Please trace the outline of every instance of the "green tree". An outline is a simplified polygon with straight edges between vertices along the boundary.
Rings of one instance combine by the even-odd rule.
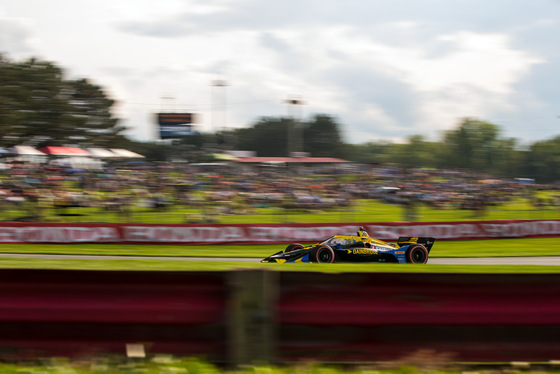
[[[0,117],[1,145],[6,146],[25,143],[37,146],[48,145],[60,145],[70,143],[103,146],[110,146],[121,137],[125,128],[117,125],[118,120],[112,116],[111,109],[115,102],[107,97],[100,86],[95,86],[85,79],[65,80],[62,69],[49,62],[32,58],[22,62],[12,62],[0,56]]]
[[[242,150],[255,151],[257,155],[262,157],[287,156],[296,149],[294,143],[302,144],[300,151],[306,152],[315,157],[344,157],[345,145],[342,141],[339,124],[330,115],[320,114],[313,117],[308,121],[302,121],[296,124],[293,119],[289,118],[266,117],[262,118],[251,127],[235,130],[227,135],[235,149]]]
[[[506,139],[501,139],[496,142],[496,156],[494,160],[493,168],[488,171],[494,175],[504,177],[518,177],[526,174],[528,165],[527,160],[528,152],[520,147],[517,140],[513,138],[504,138]]]
[[[551,139],[534,143],[530,148],[528,152],[528,171],[527,176],[534,178],[539,182],[555,182],[560,181],[560,136]]]
[[[81,142],[86,142],[94,145],[103,146],[111,146],[119,143],[123,136],[121,133],[127,129],[123,126],[118,125],[118,119],[112,116],[111,109],[115,103],[115,101],[107,97],[101,87],[93,84],[85,79],[77,79],[79,80],[65,82],[68,88],[70,96],[69,105],[69,114],[72,120],[67,122],[75,124],[72,137]]]
[[[442,166],[447,167],[469,169],[476,172],[486,172],[492,169],[497,156],[498,144],[498,137],[500,130],[498,126],[478,120],[470,118],[462,119],[462,121],[457,129],[448,131],[444,134]]]
[[[392,155],[395,144],[388,141],[382,140],[383,141],[369,142],[362,144],[346,144],[346,159],[352,161],[361,163],[380,164],[388,163],[392,162]]]
[[[303,133],[304,145],[304,151],[309,153],[315,157],[328,157],[345,158],[345,145],[343,142],[341,135],[340,126],[331,115],[320,114],[314,116],[310,121],[303,123],[304,129]]]
[[[408,138],[406,144],[394,144],[391,148],[390,152],[392,161],[398,163],[401,167],[410,168],[435,167],[437,164],[438,147],[437,143],[428,142],[422,135],[413,135]]]
[[[290,124],[292,119],[268,117],[263,117],[251,127],[237,130],[232,136],[235,142],[235,148],[241,150],[254,151],[259,157],[269,157],[288,156],[288,133]]]

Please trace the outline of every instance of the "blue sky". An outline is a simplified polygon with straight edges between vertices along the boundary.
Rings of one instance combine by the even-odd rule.
[[[68,77],[85,77],[104,87],[108,95],[118,102],[114,112],[129,129],[128,135],[135,140],[157,140],[157,130],[153,114],[159,111],[187,111],[199,114],[198,130],[206,132],[248,126],[262,116],[285,116],[292,113],[285,100],[292,97],[302,98],[305,103],[300,110],[303,119],[318,113],[331,114],[341,124],[345,141],[355,143],[380,140],[401,141],[412,135],[422,135],[431,140],[439,140],[444,131],[455,127],[462,117],[474,117],[499,125],[503,136],[517,138],[523,143],[560,136],[560,0],[417,0],[413,1],[397,0],[286,0],[279,2],[252,0],[158,0],[79,0],[4,0],[0,5],[0,52],[15,60],[33,56],[52,61],[66,70]],[[213,87],[211,83],[217,80],[228,82],[226,87]]]

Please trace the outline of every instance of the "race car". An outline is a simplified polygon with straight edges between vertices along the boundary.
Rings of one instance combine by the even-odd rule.
[[[304,246],[298,243],[289,244],[284,251],[280,251],[260,261],[266,263],[322,263],[345,262],[370,262],[393,263],[406,263],[423,264],[427,263],[430,251],[435,241],[434,237],[399,237],[396,243],[391,243],[372,238],[368,234],[361,226],[355,236],[335,235],[319,243]]]

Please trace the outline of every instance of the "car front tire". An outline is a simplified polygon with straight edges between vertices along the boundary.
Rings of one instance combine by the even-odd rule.
[[[329,246],[327,245],[323,245],[313,250],[311,262],[322,263],[333,263],[335,258],[334,250]]]

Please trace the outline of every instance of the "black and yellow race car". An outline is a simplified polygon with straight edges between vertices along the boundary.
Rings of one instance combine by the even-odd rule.
[[[284,251],[280,251],[260,261],[268,263],[322,263],[345,262],[365,262],[406,263],[423,264],[427,263],[430,251],[435,241],[434,237],[399,237],[395,244],[371,238],[361,226],[355,236],[335,235],[319,243],[304,245],[297,243],[289,244]]]

